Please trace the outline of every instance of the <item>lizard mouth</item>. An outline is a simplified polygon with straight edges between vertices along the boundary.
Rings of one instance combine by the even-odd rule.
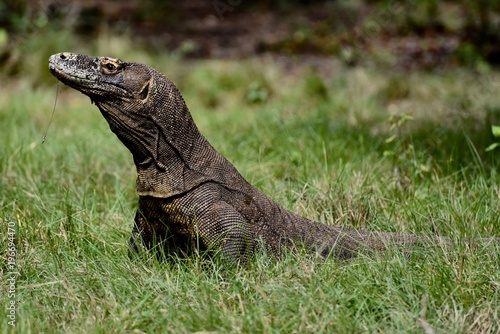
[[[73,87],[71,83],[81,85],[87,83],[93,82],[94,81],[87,78],[76,76],[63,71],[59,68],[57,63],[50,61],[49,64],[49,69],[52,74],[59,80],[65,84],[66,84]]]

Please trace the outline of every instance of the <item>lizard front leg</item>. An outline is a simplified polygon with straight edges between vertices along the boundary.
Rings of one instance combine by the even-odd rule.
[[[140,206],[135,215],[134,224],[129,242],[129,252],[132,256],[143,251],[153,251],[157,255],[159,259],[167,259],[174,255],[182,257],[195,251],[199,250],[199,242],[197,246],[194,233],[189,233],[189,229],[186,224],[180,224],[175,220],[176,214],[169,214],[164,210],[160,210],[153,215],[145,215]],[[179,225],[183,226],[181,229]]]
[[[225,202],[220,201],[213,204],[205,211],[201,213],[199,217],[195,217],[193,222],[195,232],[201,239],[208,249],[217,250],[222,253],[223,258],[234,264],[239,263],[245,265],[248,261],[255,248],[255,236],[250,225],[232,206]]]

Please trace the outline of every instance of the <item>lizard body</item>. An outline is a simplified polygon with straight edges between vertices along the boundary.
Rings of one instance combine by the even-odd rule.
[[[172,82],[160,73],[148,66],[107,57],[94,57],[66,52],[52,55],[49,60],[49,68],[53,75],[62,82],[88,96],[97,106],[115,134],[132,153],[137,172],[137,192],[139,196],[139,204],[130,241],[131,250],[137,250],[138,241],[150,249],[160,244],[166,252],[186,252],[193,247],[200,249],[214,249],[222,251],[223,256],[233,262],[246,262],[262,243],[269,253],[279,255],[286,249],[300,244],[324,256],[332,255],[342,259],[354,258],[358,253],[383,252],[390,244],[411,246],[425,238],[416,235],[352,230],[318,223],[287,211],[251,185],[243,178],[233,165],[215,150],[198,130],[180,93]]]

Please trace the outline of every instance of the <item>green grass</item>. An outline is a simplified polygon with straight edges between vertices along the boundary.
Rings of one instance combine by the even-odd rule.
[[[85,96],[66,88],[61,89],[54,118],[43,146],[40,141],[49,122],[57,81],[45,76],[43,68],[35,70],[35,81],[21,71],[17,79],[4,79],[0,97],[0,189],[1,249],[7,249],[7,221],[17,222],[16,243],[18,268],[16,333],[66,332],[79,333],[184,333],[202,331],[226,333],[423,333],[422,319],[437,333],[497,333],[500,329],[500,247],[493,245],[470,248],[459,240],[500,235],[498,153],[483,151],[493,140],[488,126],[500,123],[500,98],[473,73],[458,69],[435,74],[417,72],[403,75],[375,69],[338,67],[329,78],[306,70],[288,74],[270,59],[235,61],[181,61],[174,57],[135,52],[127,57],[125,48],[115,52],[124,59],[146,62],[171,77],[179,85],[201,131],[219,151],[229,158],[249,181],[291,211],[325,223],[364,229],[445,235],[457,238],[455,250],[446,252],[438,247],[413,253],[410,260],[397,253],[381,258],[362,258],[347,262],[290,254],[280,260],[259,256],[246,268],[232,268],[194,256],[164,264],[150,258],[132,261],[127,256],[127,244],[137,199],[135,192],[135,171],[130,154],[109,130],[105,121]],[[2,332],[13,332],[7,321],[7,263],[1,265],[0,314]],[[398,126],[391,130],[390,115],[410,114],[414,119]],[[500,72],[491,71],[481,76],[493,85],[500,83]],[[63,50],[47,48],[28,59],[34,62],[46,54]],[[106,45],[83,51],[106,54]]]

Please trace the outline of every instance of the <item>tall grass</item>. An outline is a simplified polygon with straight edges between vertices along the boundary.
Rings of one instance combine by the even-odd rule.
[[[363,229],[446,235],[456,238],[456,246],[451,252],[435,247],[413,252],[409,258],[397,253],[378,258],[362,258],[352,261],[321,260],[302,254],[289,254],[280,260],[258,255],[248,268],[231,268],[226,264],[194,256],[162,264],[153,258],[130,260],[127,255],[127,243],[136,206],[135,172],[131,156],[110,131],[98,111],[83,95],[63,87],[45,144],[40,143],[50,117],[57,82],[38,74],[35,81],[21,72],[18,79],[5,79],[0,97],[0,215],[2,230],[0,249],[7,249],[7,222],[16,222],[17,280],[16,333],[66,332],[145,333],[161,332],[182,333],[204,331],[239,333],[421,332],[426,328],[438,333],[494,333],[500,331],[500,250],[497,244],[468,247],[462,239],[500,235],[498,152],[483,152],[490,141],[489,124],[499,122],[499,97],[483,86],[474,73],[456,69],[437,74],[417,73],[405,76],[366,68],[337,68],[331,77],[301,69],[289,75],[271,58],[236,61],[181,61],[175,57],[135,52],[127,57],[120,49],[115,54],[101,45],[79,50],[146,62],[171,77],[179,85],[201,131],[219,151],[229,158],[249,181],[289,210],[326,223]],[[0,322],[3,333],[15,332],[8,323],[7,264],[2,265]],[[499,82],[500,72],[485,73],[490,82]],[[398,125],[397,120],[402,113],[414,118]],[[48,48],[39,53],[55,53],[64,50]]]

